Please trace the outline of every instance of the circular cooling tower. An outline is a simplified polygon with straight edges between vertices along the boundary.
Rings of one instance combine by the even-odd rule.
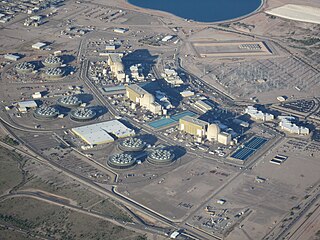
[[[74,107],[78,107],[80,106],[82,102],[81,101],[78,97],[74,96],[65,96],[63,97],[58,99],[58,104],[64,107],[72,108]]]
[[[144,150],[143,149],[145,146],[145,144],[141,139],[137,138],[127,138],[122,141],[119,142],[119,149],[123,151],[128,151],[128,152],[132,151],[132,152]]]
[[[70,117],[72,120],[82,122],[91,120],[95,118],[96,114],[97,113],[93,110],[88,108],[77,108],[79,109],[72,110],[70,114]]]
[[[107,161],[107,163],[110,167],[119,169],[123,169],[132,167],[136,162],[135,157],[134,159],[132,155],[126,153],[122,153],[120,154],[116,154],[111,156]]]
[[[149,161],[147,162],[157,165],[167,165],[173,162],[175,157],[173,153],[167,150],[163,149],[159,149],[152,151],[148,156],[147,160]]]
[[[33,115],[34,115],[35,118],[42,120],[51,120],[57,118],[57,117],[59,114],[58,110],[53,107],[47,106],[43,106],[45,107],[40,107],[35,110]]]

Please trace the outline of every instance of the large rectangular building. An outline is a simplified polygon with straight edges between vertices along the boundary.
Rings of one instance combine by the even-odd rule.
[[[194,106],[202,112],[205,113],[208,111],[211,111],[213,108],[208,104],[202,100],[199,100],[195,102]]]
[[[204,137],[206,135],[206,131],[208,126],[208,123],[202,120],[195,118],[196,117],[185,116],[179,120],[179,126],[180,130],[188,133],[192,135],[200,137]]]
[[[22,57],[20,55],[16,54],[8,54],[4,55],[4,58],[11,61],[17,61]]]
[[[108,55],[108,62],[107,62],[110,67],[112,73],[117,79],[119,81],[123,82],[125,79],[124,64],[123,66],[122,59],[122,54],[116,53],[111,53],[109,54]]]
[[[72,128],[72,132],[74,133],[84,141],[88,144],[92,146],[112,142],[114,141],[114,136],[118,138],[122,138],[132,136],[135,134],[134,130],[129,128],[119,121],[117,120],[110,120],[112,121],[103,122],[84,126],[75,128]]]
[[[153,95],[138,85],[136,84],[126,85],[126,95],[132,102],[137,103],[143,107],[144,107],[150,111],[155,114],[161,114],[162,112],[162,107],[159,103],[155,102],[155,99]]]
[[[136,84],[126,85],[126,96],[132,101],[136,103],[140,103],[140,99],[144,97],[144,95],[148,95],[149,93],[144,89],[138,85]]]

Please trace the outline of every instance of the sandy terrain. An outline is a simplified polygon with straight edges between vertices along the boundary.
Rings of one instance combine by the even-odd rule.
[[[281,7],[276,8],[266,11],[266,13],[276,16],[288,19],[305,22],[320,24],[320,8],[317,8],[308,6],[300,5],[288,4]]]

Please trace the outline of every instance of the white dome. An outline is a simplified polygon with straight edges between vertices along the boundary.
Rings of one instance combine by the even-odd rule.
[[[218,139],[218,135],[220,132],[220,127],[216,124],[211,124],[208,126],[207,135],[208,140],[213,141],[211,140],[216,140]]]

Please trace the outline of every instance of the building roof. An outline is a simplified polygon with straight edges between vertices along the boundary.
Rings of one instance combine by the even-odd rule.
[[[197,118],[189,116],[185,116],[180,119],[197,125],[198,125],[203,127],[208,125],[208,122],[206,122]]]
[[[111,61],[111,62],[116,63],[116,62],[121,63],[122,63],[122,61],[120,55],[117,53],[113,53],[115,54],[110,54],[108,55]]]
[[[308,128],[301,126],[299,126],[291,121],[295,119],[291,117],[290,116],[286,118],[285,115],[281,120],[280,124],[281,128],[292,133],[301,134],[309,134],[310,130]]]
[[[166,42],[172,39],[174,37],[172,35],[168,35],[166,36],[161,40],[164,42]]]
[[[250,116],[254,118],[263,120],[269,118],[273,119],[274,117],[274,115],[260,111],[256,108],[252,106],[248,106],[245,110],[245,113],[249,114]]]
[[[100,144],[109,142],[114,141],[114,138],[109,134],[112,134],[120,138],[130,136],[134,134],[134,130],[131,129],[125,126],[124,124],[117,120],[110,120],[112,121],[103,122],[95,124],[88,125],[80,127],[74,128],[71,130],[74,132],[89,144],[92,145]]]
[[[219,135],[222,136],[226,137],[231,136],[231,134],[226,132],[220,132]]]
[[[15,60],[15,61],[20,59],[22,57],[20,55],[16,54],[6,54],[4,57],[7,59],[11,60]]]
[[[189,91],[186,91],[180,92],[180,95],[184,97],[191,96],[195,95],[194,94],[194,92],[187,90]]]
[[[124,33],[128,31],[128,29],[122,28],[116,28],[115,27],[114,32],[119,32]]]
[[[203,101],[203,100],[199,100],[195,102],[195,105],[202,109],[206,111],[212,110],[212,107],[208,104]]]
[[[33,43],[32,48],[42,48],[46,46],[47,46],[47,44],[43,42],[38,42],[34,44]]]
[[[149,104],[156,106],[160,106],[162,105],[157,102],[153,102]]]
[[[38,106],[36,102],[32,100],[28,101],[26,101],[18,102],[19,109],[20,108],[34,108]]]
[[[138,85],[136,84],[130,84],[132,85],[127,85],[126,87],[141,95],[149,94],[147,91]]]

